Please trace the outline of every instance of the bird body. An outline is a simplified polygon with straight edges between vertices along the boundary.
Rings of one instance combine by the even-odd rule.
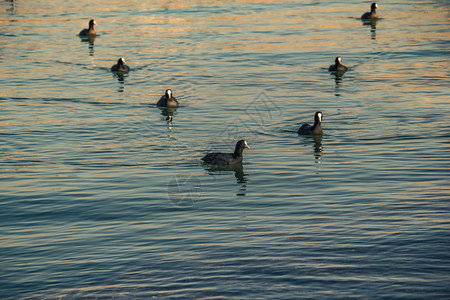
[[[94,25],[98,25],[97,24],[94,19],[91,19],[89,22],[89,27],[88,29],[84,29],[80,31],[79,35],[82,36],[92,36],[96,35],[96,32],[94,28]]]
[[[129,72],[130,70],[129,66],[126,65],[126,62],[124,58],[119,58],[116,64],[111,67],[111,71],[116,72]]]
[[[348,68],[344,65],[343,66],[342,61],[340,57],[336,57],[334,65],[330,65],[328,70],[330,71],[339,72],[343,72],[347,71]]]
[[[319,111],[315,113],[315,122],[312,126],[307,123],[303,124],[298,130],[298,134],[301,135],[319,135],[323,134],[323,132],[321,126],[322,119],[323,115],[322,112]]]
[[[163,95],[157,103],[157,106],[164,107],[178,107],[178,103],[179,104],[176,98],[172,96],[172,91],[169,89],[167,89],[165,93],[165,95]]]
[[[210,153],[204,156],[201,160],[208,164],[215,165],[231,165],[239,163],[241,163],[243,159],[243,150],[246,148],[250,149],[250,148],[245,140],[241,140],[236,143],[235,151],[232,153]]]
[[[361,17],[361,19],[366,19],[364,20],[370,19],[374,19],[378,18],[378,16],[376,10],[378,7],[377,3],[372,3],[371,6],[371,11],[369,12],[364,13]]]

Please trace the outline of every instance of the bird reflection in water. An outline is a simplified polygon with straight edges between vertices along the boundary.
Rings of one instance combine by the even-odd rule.
[[[322,135],[310,135],[308,136],[304,136],[305,145],[309,145],[310,141],[314,142],[313,148],[314,152],[315,162],[316,163],[320,164],[321,162],[323,149],[322,140]]]
[[[166,117],[165,119],[167,122],[170,130],[171,129],[172,129],[173,116],[176,111],[178,107],[158,107],[161,111],[161,115]]]
[[[370,26],[371,28],[370,30],[371,34],[371,38],[372,40],[376,40],[376,27],[378,19],[377,18],[374,18],[370,19],[366,19],[362,20],[363,26]]]
[[[16,12],[15,0],[6,0],[6,1],[11,3],[11,8],[5,10],[7,11],[14,12],[12,13]]]
[[[330,75],[334,77],[335,83],[335,95],[336,97],[340,97],[341,96],[340,89],[342,85],[342,79],[344,72],[334,72]]]
[[[318,163],[321,163],[322,154],[323,150],[322,141],[322,135],[315,135],[317,136],[312,136],[312,138],[314,142],[314,154],[316,161],[314,162]]]
[[[225,175],[229,173],[230,171],[234,172],[234,175],[238,184],[242,184],[241,187],[237,193],[237,196],[244,196],[246,195],[248,178],[246,177],[249,175],[244,173],[243,164],[241,163],[237,163],[239,164],[229,165],[207,165],[207,170],[209,174],[213,176],[218,175]]]
[[[113,75],[113,77],[117,78],[119,85],[118,90],[116,90],[120,93],[124,92],[125,84],[125,78],[128,77],[128,74],[123,72],[114,72]]]
[[[94,56],[94,44],[96,36],[94,35],[88,35],[84,36],[80,36],[81,43],[82,42],[88,43],[89,55],[90,56]]]

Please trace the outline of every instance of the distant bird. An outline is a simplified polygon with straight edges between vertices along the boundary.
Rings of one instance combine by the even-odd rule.
[[[378,16],[376,12],[376,10],[378,7],[377,3],[372,3],[371,6],[371,11],[369,12],[364,13],[361,17],[361,19],[365,20],[370,19],[374,19],[378,18]]]
[[[114,72],[128,72],[130,71],[130,67],[126,65],[126,62],[124,58],[119,58],[116,64],[111,67],[111,71]]]
[[[322,112],[319,111],[315,113],[315,121],[313,126],[312,126],[307,123],[303,124],[298,130],[298,134],[301,135],[319,135],[323,134],[323,132],[321,126],[322,119],[323,115]]]
[[[340,57],[336,57],[334,65],[330,65],[328,70],[331,71],[343,72],[347,71],[348,68],[342,64],[342,61]]]
[[[94,28],[94,25],[97,25],[96,21],[93,19],[92,18],[89,22],[89,27],[88,29],[84,29],[80,31],[79,35],[82,36],[92,36],[96,35],[96,32]]]
[[[165,95],[163,95],[157,103],[157,106],[166,107],[178,107],[178,102],[176,98],[172,96],[172,91],[169,89],[167,89],[165,93]]]
[[[250,148],[245,140],[239,140],[236,145],[234,153],[210,153],[204,156],[201,160],[208,164],[215,165],[231,165],[239,163],[241,163],[243,159],[243,150],[246,148],[250,149]]]

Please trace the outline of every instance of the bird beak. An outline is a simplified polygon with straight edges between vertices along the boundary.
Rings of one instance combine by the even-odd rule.
[[[94,21],[93,24],[96,25],[97,25],[96,21]]]
[[[249,144],[248,146],[247,142],[244,143],[244,148],[246,148],[250,149]]]

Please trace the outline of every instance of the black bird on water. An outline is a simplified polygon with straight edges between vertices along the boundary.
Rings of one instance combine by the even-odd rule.
[[[111,67],[111,71],[114,72],[128,72],[130,71],[130,67],[126,65],[126,62],[124,58],[119,58],[116,64]]]
[[[93,19],[92,18],[89,22],[89,27],[88,29],[84,29],[80,31],[79,36],[92,36],[96,35],[96,32],[94,28],[94,25],[97,25],[96,21]]]
[[[322,112],[319,111],[315,113],[315,121],[313,126],[312,124],[312,126],[307,123],[303,124],[298,130],[298,134],[301,135],[319,135],[323,134],[323,132],[321,126],[322,119],[323,115]]]
[[[204,156],[201,160],[208,164],[215,165],[231,165],[239,163],[241,163],[243,159],[243,150],[246,148],[250,149],[250,148],[245,140],[239,140],[236,145],[234,153],[210,153]]]
[[[168,89],[167,89],[165,93],[165,95],[163,95],[157,103],[157,106],[162,107],[178,107],[178,103],[179,104],[176,98],[172,96],[172,90]]]
[[[378,16],[376,10],[378,7],[377,3],[372,3],[371,6],[371,11],[369,12],[364,13],[361,17],[361,19],[366,20],[370,19],[374,19],[378,18]]]
[[[342,63],[342,59],[340,57],[336,57],[334,65],[330,65],[328,70],[331,71],[343,72],[347,71],[348,68],[344,65]]]

